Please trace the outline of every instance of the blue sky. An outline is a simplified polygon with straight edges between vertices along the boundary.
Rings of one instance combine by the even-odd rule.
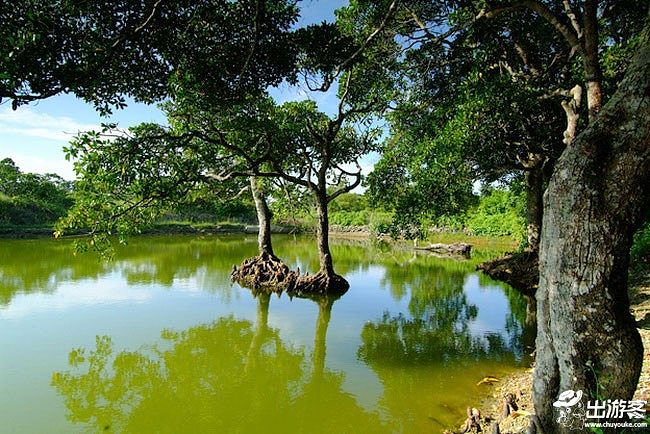
[[[122,129],[143,122],[165,123],[164,116],[156,106],[132,103],[124,110],[116,111],[110,119],[102,118],[96,113],[92,106],[70,95],[61,95],[12,110],[9,102],[0,103],[0,159],[8,157],[13,159],[23,172],[48,173],[56,173],[67,179],[75,179],[71,163],[65,160],[62,148],[66,145],[75,134],[82,130],[99,129],[101,122],[117,122]],[[323,111],[332,113],[337,105],[336,89],[331,89],[328,93],[311,94],[302,86],[293,87],[282,85],[270,92],[279,103],[294,100],[310,98],[315,100]],[[300,2],[301,14],[298,26],[334,20],[334,11],[339,8],[348,4],[348,0],[305,0]],[[377,155],[371,155],[362,161],[364,172],[368,171],[377,159]]]

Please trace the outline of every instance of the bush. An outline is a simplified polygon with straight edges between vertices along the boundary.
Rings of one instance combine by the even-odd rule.
[[[631,248],[631,258],[633,262],[643,262],[650,261],[650,221],[647,221],[644,226],[635,233],[633,240],[633,244]]]
[[[179,221],[186,221],[194,223],[201,222],[213,223],[223,221],[232,221],[251,224],[256,222],[256,213],[254,205],[250,202],[237,199],[224,200],[219,198],[211,199],[198,198],[190,202],[177,205],[164,217],[164,220]]]
[[[482,196],[477,207],[469,211],[467,215],[466,226],[474,235],[502,236],[506,235],[519,239],[524,239],[526,232],[525,207],[525,203],[522,197],[509,190],[499,189],[495,189],[488,191],[487,195]]]
[[[466,227],[466,223],[467,217],[465,214],[451,216],[445,215],[440,217],[430,224],[428,224],[428,227],[435,227],[451,232],[459,232],[463,231]]]
[[[362,210],[360,211],[337,211],[330,213],[329,218],[330,224],[335,225],[347,227],[354,226],[364,226],[369,224],[370,220],[370,210]]]
[[[64,215],[67,211],[67,207],[62,207],[55,204],[45,203],[31,198],[17,197],[8,197],[3,194],[0,198],[0,224],[7,225],[28,226],[47,224],[51,224]]]
[[[369,225],[370,232],[375,235],[386,234],[390,233],[393,217],[393,213],[377,211],[371,214]]]

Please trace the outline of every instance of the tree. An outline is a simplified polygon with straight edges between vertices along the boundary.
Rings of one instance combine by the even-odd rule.
[[[630,399],[635,391],[642,363],[643,349],[636,325],[629,311],[627,282],[630,248],[634,232],[643,222],[644,213],[650,203],[650,188],[647,181],[650,177],[650,102],[647,97],[650,90],[650,26],[646,25],[638,54],[617,91],[590,124],[562,154],[548,188],[540,252],[540,285],[537,293],[538,311],[537,363],[534,375],[534,398],[536,411],[548,432],[562,431],[553,417],[551,404],[560,392],[567,389],[582,389],[593,400],[599,395],[621,399]]]
[[[354,189],[361,181],[360,157],[378,148],[376,142],[377,129],[372,127],[369,117],[380,99],[376,92],[369,94],[352,85],[362,75],[351,66],[344,70],[341,66],[355,55],[348,54],[355,43],[341,36],[340,32],[328,24],[303,29],[298,35],[301,46],[300,72],[306,76],[306,84],[311,85],[311,76],[324,75],[323,83],[319,90],[326,90],[341,75],[338,110],[332,118],[318,111],[313,101],[291,102],[275,108],[271,101],[259,102],[251,101],[252,110],[258,112],[260,121],[255,127],[256,138],[235,142],[225,139],[218,126],[224,121],[233,122],[234,130],[242,129],[241,116],[202,103],[200,99],[183,95],[178,100],[179,112],[177,116],[190,134],[196,134],[244,160],[247,167],[236,167],[211,175],[216,180],[226,180],[240,176],[278,178],[308,190],[313,195],[318,213],[317,241],[320,257],[320,268],[316,276],[300,278],[296,288],[304,292],[346,292],[348,283],[335,273],[329,248],[328,233],[329,229],[328,204],[337,197]],[[247,145],[254,142],[258,154],[252,158]],[[252,131],[249,126],[243,130]],[[330,75],[335,68],[338,72]],[[318,45],[317,40],[325,46]]]
[[[303,276],[296,282],[295,291],[307,293],[341,293],[346,291],[349,285],[343,278],[335,273],[329,245],[329,203],[338,197],[352,190],[361,183],[360,158],[376,148],[375,132],[372,128],[356,131],[353,121],[370,110],[365,108],[345,107],[345,94],[341,99],[337,115],[333,119],[318,111],[313,101],[293,102],[276,107],[269,105],[265,116],[268,121],[259,132],[260,138],[257,143],[262,150],[260,159],[248,159],[246,167],[232,167],[212,176],[220,181],[242,176],[272,178],[279,178],[305,189],[312,194],[318,214],[317,240],[320,262],[319,271],[313,276]],[[245,159],[250,152],[245,146],[227,144],[221,143],[229,151]],[[205,134],[219,135],[212,122],[205,124]],[[354,165],[358,168],[354,171],[348,167]]]
[[[650,127],[647,122],[648,51],[647,30],[642,38],[638,33],[647,17],[647,3],[586,0],[558,2],[539,0],[488,2],[461,2],[448,8],[441,2],[409,2],[411,21],[395,21],[395,28],[415,28],[420,34],[416,47],[437,47],[443,53],[455,44],[463,30],[509,14],[533,13],[551,25],[569,48],[569,56],[577,61],[567,63],[575,72],[574,79],[585,82],[589,123],[581,134],[579,125],[581,87],[569,81],[568,99],[563,105],[568,118],[563,141],[567,146],[556,166],[546,197],[540,252],[540,288],[537,293],[538,313],[537,365],[535,372],[535,406],[545,432],[562,431],[553,417],[552,403],[561,391],[567,389],[582,389],[594,400],[597,392],[613,399],[630,399],[635,388],[641,361],[640,341],[628,310],[627,285],[627,269],[632,232],[639,225],[641,210],[648,206],[648,134]],[[608,103],[603,106],[605,86],[602,64],[623,53],[613,75],[620,77],[620,72],[630,61],[630,46],[641,53]],[[442,68],[431,68],[434,73],[445,74],[447,65],[438,63]],[[434,67],[441,57],[428,56]],[[616,80],[612,80],[612,90],[617,88]],[[534,45],[535,53],[544,50]]]
[[[574,84],[583,80],[583,59],[588,48],[567,44],[563,34],[555,31],[557,25],[570,24],[565,12],[582,21],[583,11],[576,9],[580,2],[565,2],[566,9],[554,2],[516,1],[484,4],[484,2],[397,2],[391,21],[383,26],[383,37],[395,37],[402,45],[391,54],[401,63],[401,72],[393,75],[389,88],[400,90],[391,119],[398,139],[405,130],[414,130],[418,136],[437,137],[444,129],[444,124],[457,117],[465,128],[461,154],[473,170],[471,175],[485,182],[511,179],[514,174],[525,173],[528,193],[528,248],[536,252],[542,220],[542,194],[555,162],[565,145],[579,129],[580,91]],[[636,43],[635,32],[639,30],[638,6],[630,2],[605,2],[599,16],[608,35],[602,38],[599,47],[603,62],[602,79],[596,87],[609,91],[615,87]],[[376,12],[396,3],[377,2],[352,2],[343,23],[355,23],[354,29],[381,26],[383,22]],[[559,125],[564,115],[561,107],[565,109],[567,118],[566,138],[562,142]],[[528,9],[534,2],[546,11],[543,15]],[[428,171],[421,171],[412,177],[427,180]],[[576,31],[582,35],[582,25],[575,20]],[[579,44],[590,44],[581,35]],[[381,183],[379,171],[374,178]],[[617,26],[621,20],[627,24]]]
[[[395,210],[393,220],[393,233],[404,235],[408,238],[422,238],[422,223],[447,215],[454,215],[464,210],[473,199],[471,188],[471,169],[462,158],[460,148],[464,130],[459,123],[449,123],[442,132],[433,138],[417,130],[393,128],[383,151],[381,158],[368,178],[369,194],[373,201]]]
[[[557,121],[559,108],[547,100],[539,105],[531,105],[529,101],[539,99],[546,90],[542,88],[557,76],[557,68],[543,68],[538,64],[546,60],[544,56],[531,57],[519,41],[526,38],[536,40],[549,30],[527,18],[526,25],[510,19],[508,31],[494,38],[494,26],[477,24],[443,46],[428,40],[433,37],[422,20],[429,19],[426,9],[420,12],[407,7],[396,20],[404,24],[391,30],[407,41],[392,55],[401,58],[402,71],[394,77],[390,87],[402,90],[402,95],[395,98],[395,106],[389,117],[391,123],[393,140],[389,141],[390,153],[385,153],[370,183],[371,189],[396,202],[398,223],[405,227],[425,216],[427,220],[434,220],[442,215],[462,212],[471,202],[470,185],[473,180],[509,182],[516,173],[526,172],[529,183],[529,247],[535,250],[541,225],[541,194],[543,190],[543,167],[551,167],[558,155],[561,142],[548,133],[548,125]],[[518,42],[519,54],[512,48],[508,50],[510,39]],[[393,181],[396,172],[401,173],[402,182]],[[398,184],[398,189],[385,189]],[[401,156],[395,160],[391,153]]]
[[[255,169],[252,173],[233,170],[226,176],[250,175],[281,178],[306,189],[313,194],[318,215],[317,240],[320,263],[319,271],[313,276],[302,276],[296,287],[299,292],[312,293],[341,293],[347,291],[349,285],[343,278],[335,273],[329,245],[329,218],[328,209],[329,203],[341,195],[349,192],[361,183],[361,169],[358,162],[361,157],[376,148],[375,132],[372,128],[359,133],[350,122],[355,116],[363,114],[368,110],[354,107],[345,108],[345,95],[341,99],[337,115],[333,119],[318,111],[313,101],[286,103],[273,112],[274,127],[265,133],[272,138],[268,148],[273,150],[266,154],[269,170]],[[346,167],[351,165],[357,165],[356,172]],[[338,186],[333,189],[329,186]]]
[[[13,196],[18,194],[18,180],[20,176],[20,170],[13,160],[9,158],[4,158],[0,163],[0,191],[7,196]]]
[[[274,255],[271,240],[271,214],[259,179],[253,175],[266,160],[270,148],[266,140],[269,127],[268,111],[274,105],[269,98],[252,98],[228,109],[215,109],[210,112],[184,106],[179,102],[165,104],[171,127],[164,127],[153,124],[142,124],[126,132],[112,131],[81,133],[68,149],[68,157],[75,159],[75,169],[78,176],[75,205],[67,217],[59,223],[57,235],[68,229],[89,230],[92,246],[103,254],[109,244],[107,235],[115,233],[122,237],[139,232],[142,227],[169,211],[185,203],[194,192],[208,189],[214,194],[237,197],[247,190],[251,190],[256,207],[259,226],[259,255],[244,261],[240,267],[233,269],[232,278],[256,289],[263,286],[279,291],[292,288],[299,274],[293,272]],[[239,172],[240,176],[222,175],[233,170]]]
[[[72,205],[71,195],[72,183],[64,180],[56,174],[46,174],[22,173],[11,159],[5,158],[0,163],[0,222],[13,225],[35,225],[50,224],[65,214]]]
[[[0,32],[0,98],[11,98],[13,107],[62,93],[71,93],[92,103],[105,113],[112,108],[125,106],[126,96],[145,102],[155,102],[175,94],[178,87],[191,87],[205,99],[225,103],[233,102],[243,95],[262,90],[293,75],[296,55],[294,36],[290,28],[296,21],[298,10],[293,1],[281,0],[262,1],[254,0],[224,1],[219,0],[130,2],[125,0],[85,2],[51,1],[19,1],[0,5],[0,20],[4,23]]]

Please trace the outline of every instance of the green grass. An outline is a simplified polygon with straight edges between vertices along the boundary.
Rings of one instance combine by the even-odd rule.
[[[517,248],[519,244],[519,241],[510,236],[475,235],[466,234],[461,232],[458,233],[450,232],[431,233],[427,238],[427,242],[436,243],[452,244],[453,243],[465,243],[470,244],[475,247],[492,248],[509,250],[513,250]]]

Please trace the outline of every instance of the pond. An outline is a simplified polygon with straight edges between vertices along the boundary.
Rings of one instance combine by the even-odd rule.
[[[3,432],[18,433],[122,432],[137,433],[159,432],[288,433],[438,432],[462,422],[467,404],[478,403],[491,387],[477,384],[485,375],[501,376],[528,363],[532,332],[525,324],[526,303],[515,291],[473,271],[479,259],[495,252],[477,251],[471,260],[448,259],[365,243],[332,240],[332,251],[337,271],[350,281],[351,288],[342,298],[300,299],[283,296],[253,296],[249,290],[229,282],[231,266],[256,253],[255,236],[231,235],[227,236],[157,236],[135,238],[127,245],[118,247],[114,261],[104,263],[92,254],[71,255],[71,241],[38,240],[0,240],[0,413]],[[274,236],[276,254],[293,267],[313,272],[318,266],[315,245],[309,237]]]

